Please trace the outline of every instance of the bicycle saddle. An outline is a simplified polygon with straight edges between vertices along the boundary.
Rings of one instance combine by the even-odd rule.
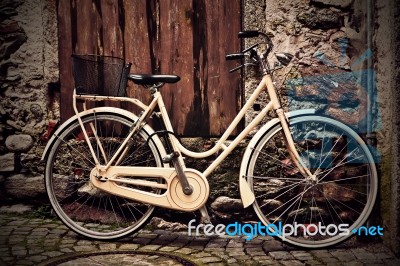
[[[128,79],[139,85],[152,85],[160,83],[175,83],[179,81],[181,77],[174,75],[162,75],[142,74],[128,74]]]

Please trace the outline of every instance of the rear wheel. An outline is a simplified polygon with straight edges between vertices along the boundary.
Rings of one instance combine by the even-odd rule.
[[[349,127],[333,119],[316,116],[304,116],[290,119],[290,127],[296,148],[303,162],[315,177],[314,180],[305,178],[299,171],[291,160],[285,145],[282,127],[278,124],[265,133],[258,141],[251,153],[246,173],[247,180],[255,195],[255,201],[253,206],[259,218],[269,229],[272,235],[277,235],[284,240],[297,246],[313,248],[324,247],[336,244],[353,235],[352,230],[357,228],[363,224],[371,213],[377,194],[377,175],[373,157],[362,139]],[[280,235],[278,228],[284,228]]]
[[[95,188],[89,180],[91,171],[95,166],[93,158],[84,137],[83,132],[77,120],[69,125],[58,137],[50,151],[46,165],[45,179],[47,192],[53,208],[61,220],[70,228],[80,234],[94,239],[107,240],[119,238],[132,233],[140,228],[150,217],[154,209],[154,206],[115,196]],[[93,113],[81,118],[88,134],[91,144],[101,164],[106,164],[120,146],[129,132],[134,122],[126,117],[105,113]],[[162,167],[162,155],[152,140],[147,142],[149,134],[143,129],[131,139],[129,150],[118,165],[123,166],[139,166]],[[159,189],[141,188],[153,193],[162,193]],[[154,179],[152,181],[163,182],[160,178]]]

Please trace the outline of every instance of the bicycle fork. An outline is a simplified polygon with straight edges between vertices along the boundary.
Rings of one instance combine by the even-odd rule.
[[[292,135],[289,128],[288,121],[282,109],[277,109],[276,112],[281,123],[282,128],[284,135],[284,140],[291,159],[299,170],[302,175],[306,178],[310,178],[312,180],[316,179],[315,178],[315,177],[306,166],[302,161],[302,160],[294,144],[293,136]]]
[[[280,101],[277,95],[276,90],[270,75],[269,74],[264,77],[265,79],[265,85],[276,113],[281,124],[284,135],[284,140],[289,153],[291,159],[299,170],[302,175],[307,179],[311,180],[312,182],[316,182],[317,180],[316,176],[312,174],[308,168],[304,164],[300,156],[295,147],[293,137],[290,131],[289,127],[289,123],[287,119],[281,106]]]

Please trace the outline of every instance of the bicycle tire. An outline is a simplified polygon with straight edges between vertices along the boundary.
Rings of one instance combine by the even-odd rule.
[[[253,207],[257,215],[264,225],[268,227],[271,234],[288,243],[305,248],[320,248],[335,245],[354,235],[352,231],[363,225],[372,211],[376,199],[378,183],[377,173],[373,157],[367,146],[358,134],[349,127],[340,122],[327,117],[315,116],[301,116],[290,119],[290,127],[293,138],[301,159],[317,178],[316,183],[306,181],[291,160],[285,145],[283,138],[282,128],[279,122],[268,130],[259,138],[250,155],[245,174],[247,181],[255,196]],[[287,224],[293,225],[287,227],[288,231],[298,225],[298,235],[283,236],[284,230],[278,231]],[[349,226],[339,227],[341,223]],[[341,228],[349,231],[339,230]]]
[[[154,211],[154,206],[122,198],[102,191],[92,186],[89,180],[90,172],[95,165],[77,119],[75,119],[58,135],[50,150],[45,169],[45,183],[48,196],[54,211],[64,224],[77,233],[89,238],[99,240],[112,240],[120,238],[135,232],[144,226]],[[93,112],[82,117],[83,123],[89,135],[90,141],[101,163],[104,164],[105,158],[109,160],[128,133],[135,121],[131,118],[122,115],[104,112]],[[148,141],[149,133],[143,128],[131,140],[132,144],[127,155],[119,165],[134,166],[152,166],[163,167],[162,158],[165,154],[164,147],[158,147],[152,140]],[[98,136],[104,151],[102,154],[93,132]],[[162,193],[159,189],[155,191],[148,188],[153,193]],[[153,178],[158,182],[162,182],[162,178]]]

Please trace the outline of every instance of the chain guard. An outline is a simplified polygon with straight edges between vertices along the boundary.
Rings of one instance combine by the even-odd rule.
[[[205,203],[209,196],[209,185],[207,180],[203,174],[194,169],[185,169],[184,172],[188,179],[189,185],[193,186],[193,193],[190,195],[184,195],[176,170],[173,168],[145,167],[110,166],[107,171],[100,171],[96,168],[92,169],[90,177],[91,184],[96,188],[114,195],[160,207],[190,212],[201,208]],[[158,194],[149,192],[123,185],[125,183],[127,184],[140,185],[141,177],[155,177],[164,178],[167,183],[153,183],[152,186],[156,188],[166,189],[166,193]],[[136,177],[137,175],[138,179],[132,178],[132,180],[124,180],[118,177]],[[145,185],[149,183],[141,183]]]

